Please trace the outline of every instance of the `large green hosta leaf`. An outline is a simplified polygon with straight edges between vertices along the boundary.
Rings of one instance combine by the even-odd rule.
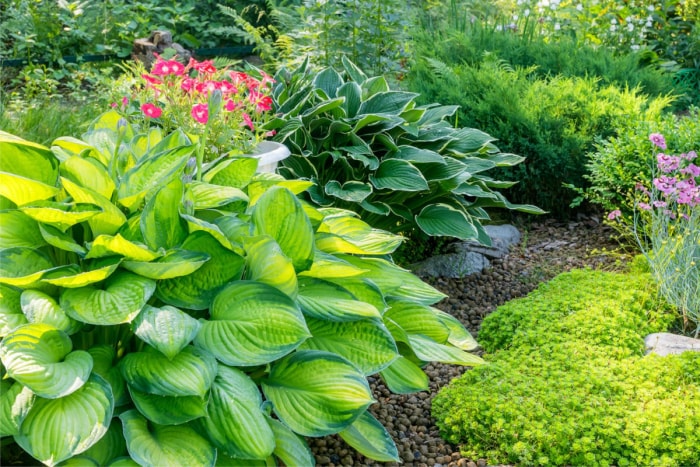
[[[0,165],[0,171],[15,174],[42,182],[49,185],[55,185],[58,177],[58,165],[59,161],[54,156],[49,149],[43,146],[20,138],[3,131],[0,131]]]
[[[16,247],[25,247],[38,248],[42,246],[46,243],[41,234],[38,223],[20,211],[13,210],[7,211],[0,211],[0,249]]]
[[[21,308],[21,290],[0,283],[0,338],[5,336],[18,327],[28,323],[28,321]]]
[[[418,358],[423,361],[435,361],[452,364],[471,366],[485,364],[484,360],[479,357],[452,346],[437,343],[430,339],[420,335],[409,335],[408,339],[410,343],[410,347]]]
[[[262,381],[263,390],[267,399],[272,402],[274,411],[281,421],[297,433],[306,436],[323,436],[343,430],[361,415],[368,406],[374,402],[369,386],[363,374],[345,359],[335,354],[319,351],[305,350],[296,352],[273,364],[269,377]]]
[[[127,455],[126,444],[123,434],[121,421],[117,417],[113,417],[106,433],[99,441],[87,450],[83,452],[83,456],[93,459],[98,466],[107,466],[111,460]]]
[[[366,411],[347,428],[339,433],[340,437],[360,453],[369,458],[383,462],[399,462],[398,450],[391,436],[383,425],[373,416]]]
[[[200,323],[189,315],[178,309],[167,305],[157,308],[147,305],[132,323],[134,332],[140,339],[154,347],[171,360],[194,339],[200,327]]]
[[[370,255],[382,255],[391,253],[403,242],[403,237],[392,234],[388,232],[372,228],[362,220],[349,216],[327,216],[316,233],[316,247],[328,253],[344,253]]]
[[[386,159],[380,165],[375,173],[369,176],[369,179],[376,189],[380,190],[385,189],[397,191],[414,192],[425,191],[429,190],[428,184],[426,180],[419,170],[410,162],[397,159]]]
[[[262,282],[275,287],[291,297],[295,297],[297,293],[297,277],[292,262],[282,251],[279,245],[271,238],[266,236],[251,238],[251,243],[246,246],[247,257],[246,258],[246,278],[255,281]]]
[[[333,255],[317,250],[314,256],[314,261],[311,268],[298,274],[298,276],[305,276],[323,279],[338,278],[348,278],[359,275],[368,271],[359,268]]]
[[[71,196],[75,202],[92,204],[100,207],[102,211],[89,219],[88,222],[94,235],[104,234],[109,235],[115,234],[121,226],[126,223],[126,216],[122,213],[120,209],[107,198],[98,192],[92,190],[81,186],[67,179],[61,178],[62,186]]]
[[[39,224],[39,229],[42,237],[46,243],[59,249],[75,253],[81,256],[85,255],[87,251],[84,247],[76,242],[72,235],[72,231],[63,232],[55,227],[45,224]]]
[[[141,261],[148,262],[156,259],[161,255],[150,250],[146,247],[127,240],[119,234],[113,236],[109,235],[100,235],[95,238],[90,246],[90,250],[85,258],[98,258],[108,256],[122,256],[133,261]]]
[[[195,344],[211,352],[223,363],[234,366],[253,366],[272,362],[287,354],[299,346],[309,335],[303,315],[291,298],[276,288],[266,284],[252,281],[238,281],[224,288],[215,298],[210,309],[211,320],[203,322],[200,330],[195,339]]]
[[[67,396],[56,399],[37,399],[20,427],[20,432],[15,438],[18,444],[31,455],[45,464],[52,466],[68,458],[85,451],[97,442],[107,431],[115,408],[109,384],[97,375],[92,375],[80,389]]]
[[[275,447],[273,454],[288,466],[315,466],[315,459],[305,440],[294,432],[289,427],[267,415],[267,420],[273,432],[275,439]]]
[[[240,371],[223,365],[219,365],[218,374],[211,388],[209,404],[207,408],[207,417],[200,421],[213,444],[224,454],[235,458],[248,459],[264,459],[270,456],[275,448],[275,437],[261,409],[262,398],[257,386],[247,375]]]
[[[0,172],[0,195],[10,200],[17,205],[22,205],[51,198],[59,192],[59,188],[29,178],[5,172]]]
[[[132,402],[127,392],[126,383],[117,365],[118,362],[116,349],[108,344],[93,346],[86,351],[93,357],[93,373],[99,375],[109,383],[113,394],[113,398],[116,408]]]
[[[232,187],[242,189],[251,181],[257,169],[258,162],[256,158],[242,158],[238,159],[228,159],[223,161],[210,170],[205,173],[204,177],[204,181],[218,185]]]
[[[248,196],[238,188],[231,187],[199,182],[193,182],[190,186],[194,199],[194,205],[195,209],[207,209],[221,207],[236,201],[248,202]]]
[[[429,378],[420,367],[405,357],[401,356],[393,361],[391,365],[379,373],[392,393],[399,394],[409,394],[429,389]]]
[[[87,220],[101,213],[102,209],[98,205],[87,203],[65,203],[49,201],[35,201],[35,202],[22,205],[19,209],[24,213],[33,219],[39,222],[51,225],[63,231],[74,225]]]
[[[198,231],[191,234],[182,245],[182,249],[203,253],[209,255],[210,259],[190,275],[159,281],[156,296],[165,303],[174,306],[187,309],[200,310],[208,308],[219,289],[231,281],[240,279],[243,270],[244,260],[241,256],[225,248],[211,235],[202,231]]]
[[[152,422],[161,425],[180,425],[206,415],[206,409],[208,402],[208,398],[199,396],[165,396],[143,392],[129,386],[129,393],[134,404],[140,413]]]
[[[131,261],[125,261],[121,264],[123,268],[140,275],[151,279],[162,280],[189,275],[198,269],[211,258],[207,253],[183,250],[172,250],[156,260],[151,262]]]
[[[416,216],[416,223],[425,233],[431,236],[446,236],[458,238],[462,240],[475,240],[478,236],[478,232],[471,218],[464,212],[445,204],[433,204],[423,208],[420,213]]]
[[[387,367],[399,355],[393,337],[382,323],[377,320],[363,320],[348,322],[334,322],[308,318],[307,323],[312,336],[304,342],[300,348],[326,351],[338,354],[352,363],[366,375],[377,373]]]
[[[300,288],[297,301],[305,315],[320,319],[332,321],[352,321],[367,318],[379,318],[380,314],[376,307],[357,298],[348,290],[337,284],[320,279],[305,277],[301,277],[299,281]]]
[[[70,317],[85,323],[99,325],[114,325],[129,322],[138,314],[153,294],[156,286],[154,281],[126,271],[118,271],[106,280],[103,288],[99,289],[92,286],[64,290],[60,298],[60,305]]]
[[[404,300],[387,300],[390,307],[385,313],[384,317],[392,320],[402,328],[406,333],[423,335],[439,343],[447,343],[450,332],[449,329],[438,316],[434,313],[430,307],[413,302]]]
[[[82,323],[74,320],[67,316],[63,309],[62,310],[54,298],[40,291],[30,289],[22,292],[20,303],[22,311],[30,323],[42,323],[47,324],[65,332],[70,335],[75,333],[82,327]]]
[[[184,466],[214,466],[216,458],[216,449],[204,438],[192,428],[186,425],[174,426],[163,426],[151,424],[135,410],[130,410],[119,415],[124,427],[124,435],[130,456],[141,465],[154,467],[179,465]]]
[[[449,330],[448,342],[452,345],[462,350],[469,351],[477,349],[479,345],[475,339],[458,319],[447,313],[435,308],[431,308],[435,314]]]
[[[98,194],[106,199],[111,199],[113,193],[116,188],[115,184],[104,165],[95,159],[88,157],[72,156],[61,163],[60,171],[64,179],[68,179],[73,182]]]
[[[5,284],[20,287],[32,287],[38,282],[48,269],[54,267],[47,256],[35,249],[23,247],[14,247],[0,250],[0,284]]]
[[[103,281],[112,275],[117,269],[121,260],[115,257],[109,257],[90,264],[86,264],[87,270],[81,271],[77,265],[71,265],[54,269],[42,277],[42,282],[53,285],[66,288],[79,288]]]
[[[298,272],[308,269],[313,262],[314,246],[314,233],[310,222],[301,204],[294,194],[287,189],[277,186],[269,189],[262,195],[255,205],[252,214],[252,221],[255,228],[255,233],[259,235],[268,235],[275,239],[284,254],[292,260],[295,268]]]
[[[328,281],[340,286],[347,290],[355,296],[357,300],[368,303],[375,307],[381,314],[388,308],[383,293],[375,283],[370,279],[359,277],[337,278],[330,277]]]
[[[10,377],[28,387],[39,396],[51,399],[61,398],[76,391],[85,384],[93,367],[93,359],[87,352],[78,350],[71,353],[72,343],[67,334],[49,325],[41,323],[32,323],[19,327],[5,337],[0,345],[0,358]]]
[[[0,437],[13,436],[19,434],[19,428],[34,403],[36,396],[28,387],[24,386],[20,383],[7,380],[2,380],[0,383]]]
[[[180,216],[184,193],[184,183],[179,179],[175,179],[158,190],[147,202],[141,215],[140,222],[141,232],[145,242],[151,249],[156,250],[160,248],[169,249],[179,246],[186,238],[188,234],[185,221]]]

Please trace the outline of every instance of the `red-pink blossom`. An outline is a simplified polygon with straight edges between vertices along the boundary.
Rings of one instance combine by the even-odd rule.
[[[254,131],[254,125],[251,118],[250,117],[247,113],[243,113],[242,115],[245,125],[246,125],[251,129],[249,130]]]
[[[193,68],[201,74],[207,74],[211,75],[217,72],[216,68],[211,60],[206,60],[201,62],[194,61],[194,63],[190,62]]]
[[[152,103],[145,103],[140,106],[142,111],[147,117],[152,118],[159,118],[162,114],[162,109]]]
[[[175,60],[165,60],[159,59],[153,67],[152,74],[157,76],[161,76],[174,75],[179,76],[183,74],[186,68],[179,62]]]
[[[231,99],[227,99],[224,105],[224,109],[227,111],[232,112],[238,109],[243,107],[244,106],[240,103],[236,103]]]
[[[192,107],[191,114],[194,120],[202,124],[207,124],[209,116],[208,112],[208,108],[207,104],[199,103],[201,104],[196,104]]]
[[[156,86],[162,84],[162,81],[155,77],[148,74],[143,74],[142,77],[151,85]]]
[[[186,92],[190,92],[194,90],[196,86],[197,82],[195,79],[189,78],[184,78],[180,86],[182,90]]]

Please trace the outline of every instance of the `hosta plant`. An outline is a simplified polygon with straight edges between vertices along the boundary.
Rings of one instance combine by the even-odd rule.
[[[311,187],[311,182],[288,180],[274,174],[255,174],[257,160],[231,158],[203,166],[204,173],[196,174],[195,145],[179,130],[167,135],[127,124],[112,110],[95,121],[81,139],[58,138],[50,149],[0,131],[0,309],[1,359],[0,434],[3,438],[3,461],[12,462],[26,453],[46,465],[77,462],[92,465],[311,465],[315,462],[303,438],[337,433],[363,454],[382,461],[399,459],[390,435],[366,409],[375,402],[366,377],[377,373],[395,393],[406,393],[428,389],[428,380],[420,366],[433,360],[471,366],[482,361],[468,352],[476,343],[456,319],[430,306],[445,296],[385,258],[400,244],[400,237],[372,228],[347,210],[314,208],[296,196]]]
[[[409,233],[416,230],[427,236],[443,236],[478,240],[488,245],[490,240],[481,223],[489,218],[485,208],[498,207],[533,213],[543,212],[534,206],[510,204],[497,189],[509,187],[514,183],[495,180],[486,174],[492,168],[518,165],[524,158],[500,152],[488,134],[472,128],[456,128],[446,119],[454,115],[458,107],[437,105],[417,106],[415,93],[391,90],[384,77],[368,77],[349,60],[343,59],[343,73],[329,67],[315,74],[306,62],[293,71],[282,69],[276,75],[273,90],[273,107],[278,116],[267,124],[267,128],[277,132],[274,138],[290,147],[293,156],[286,159],[279,171],[285,178],[310,180],[315,183],[305,194],[317,206],[331,206],[356,211],[369,225],[396,233]]]

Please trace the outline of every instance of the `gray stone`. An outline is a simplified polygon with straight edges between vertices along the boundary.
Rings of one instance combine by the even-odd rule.
[[[457,253],[438,255],[413,265],[412,269],[415,274],[434,277],[440,277],[457,278],[479,272],[490,265],[489,261],[484,255],[474,252],[465,251]]]
[[[517,228],[511,225],[508,224],[504,225],[488,225],[483,227],[491,239],[491,246],[483,245],[475,241],[468,241],[455,244],[454,248],[456,252],[468,251],[478,253],[493,259],[501,258],[509,252],[511,246],[520,242],[521,236]]]
[[[162,54],[166,48],[172,48],[176,53],[176,59],[185,65],[189,62],[190,57],[192,56],[191,52],[185,49],[179,44],[173,42],[172,33],[165,30],[156,30],[147,38],[135,39],[132,51],[132,58],[143,63],[146,70],[150,70],[156,59],[154,54]]]
[[[700,339],[695,339],[690,337],[668,333],[654,333],[645,337],[646,354],[653,353],[663,356],[673,354],[680,354],[687,351],[691,351],[700,352]]]

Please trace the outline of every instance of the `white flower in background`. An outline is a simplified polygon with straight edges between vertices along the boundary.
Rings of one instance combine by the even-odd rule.
[[[628,23],[627,26],[627,30],[630,32],[634,31],[634,24],[632,23]]]
[[[615,32],[617,30],[617,26],[614,24],[613,23],[610,27],[610,31],[613,32]]]
[[[555,31],[559,31],[561,29],[561,25],[559,23],[555,23],[554,28]]]
[[[513,20],[516,21],[518,20],[518,15],[516,14],[515,13],[512,17]]]
[[[617,20],[614,18],[612,18],[610,22],[611,22],[612,25],[616,25],[617,24]]]
[[[503,26],[501,25],[497,25],[495,29],[497,30],[495,31],[501,32],[503,30]]]
[[[651,28],[652,27],[652,23],[651,21],[647,21],[645,24],[646,29],[647,28]]]
[[[631,46],[631,50],[636,51],[640,49],[640,46],[637,44],[632,44]]]
[[[582,11],[583,9],[583,4],[579,3],[576,7],[576,8],[578,11]]]
[[[655,9],[656,8],[652,5],[649,5],[647,8],[647,9],[649,12],[653,12]]]
[[[524,18],[525,17],[528,17],[530,15],[530,11],[529,9],[525,9],[523,13]]]

